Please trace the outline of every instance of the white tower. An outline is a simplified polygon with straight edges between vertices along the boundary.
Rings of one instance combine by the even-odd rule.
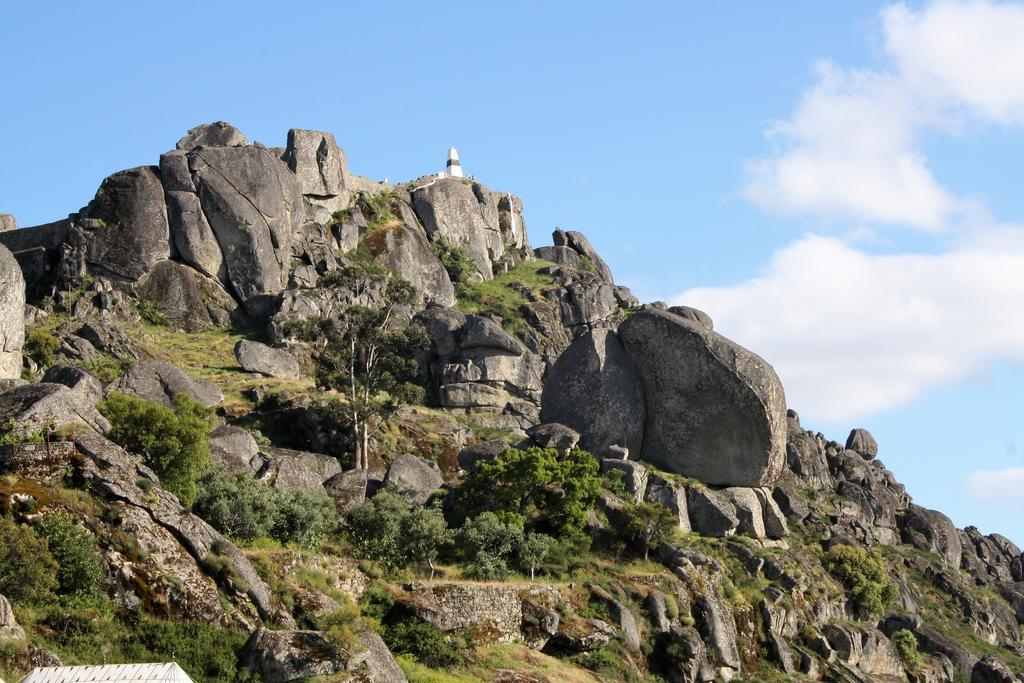
[[[446,174],[450,177],[464,177],[456,148],[451,147],[448,152],[448,158],[446,168]]]

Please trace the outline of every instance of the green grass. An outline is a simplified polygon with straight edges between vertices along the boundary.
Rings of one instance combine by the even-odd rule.
[[[245,390],[258,386],[268,386],[273,391],[311,391],[314,387],[312,379],[285,380],[267,377],[252,377],[239,366],[234,356],[234,348],[238,341],[260,337],[256,334],[233,330],[218,330],[194,333],[179,332],[160,326],[142,324],[131,332],[141,347],[155,359],[175,364],[194,377],[216,383],[225,394],[224,407],[229,410],[236,405],[248,406],[252,404],[244,395]]]
[[[553,285],[554,277],[538,272],[554,264],[548,261],[534,260],[520,263],[507,273],[500,274],[488,281],[467,283],[460,286],[457,306],[466,313],[487,313],[499,316],[503,319],[503,327],[512,334],[522,334],[527,327],[521,312],[521,307],[530,302],[523,290],[527,290],[537,297]]]

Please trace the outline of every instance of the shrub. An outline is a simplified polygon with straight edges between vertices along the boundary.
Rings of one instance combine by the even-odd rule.
[[[642,550],[644,562],[648,560],[650,550],[657,548],[659,544],[670,540],[679,532],[679,520],[677,515],[667,507],[658,503],[631,504],[623,508],[623,522],[622,529],[627,541],[631,542]]]
[[[337,524],[337,518],[333,502],[325,495],[306,492],[281,492],[243,472],[232,475],[217,467],[211,467],[198,483],[195,511],[216,529],[234,539],[249,542],[268,536],[281,543],[293,543],[312,550],[319,547],[322,536]]]
[[[894,632],[891,637],[891,641],[896,649],[907,668],[912,671],[917,670],[921,664],[921,657],[919,653],[917,640],[914,634],[910,631],[906,629],[901,629]]]
[[[166,326],[167,322],[166,317],[152,304],[148,302],[139,301],[136,306],[140,316],[144,321],[156,326]]]
[[[351,543],[356,557],[372,560],[380,563],[390,570],[406,566],[407,557],[400,544],[401,525],[411,508],[410,502],[402,495],[390,490],[383,490],[372,499],[350,509],[344,518],[344,528]]]
[[[888,573],[883,559],[877,548],[869,550],[859,546],[837,545],[824,554],[823,563],[825,567],[847,590],[852,601],[857,608],[872,616],[878,616],[887,608],[893,604],[898,595],[897,590],[888,580]]]
[[[17,604],[42,604],[50,601],[57,586],[58,565],[51,552],[45,539],[40,538],[30,526],[17,524],[9,518],[0,516],[0,594],[4,595]]]
[[[237,540],[246,541],[269,535],[277,513],[277,504],[275,491],[246,472],[230,475],[220,467],[211,467],[199,482],[196,502],[194,506],[195,512],[219,531]]]
[[[408,620],[394,624],[386,629],[383,637],[390,650],[396,654],[411,654],[420,662],[432,668],[448,668],[460,664],[463,660],[462,655],[456,647],[447,641],[443,633],[433,625],[422,621]]]
[[[532,526],[545,528],[566,536],[572,536],[580,533],[601,485],[598,462],[586,451],[574,449],[564,456],[554,449],[543,449],[534,447],[527,450],[509,449],[493,460],[481,463],[476,471],[469,475],[463,488],[470,511],[504,511],[523,516]]]
[[[248,637],[242,629],[230,628],[198,622],[191,622],[182,624],[144,617],[131,625],[128,644],[126,648],[126,659],[140,661],[175,661],[195,680],[224,682],[235,681],[257,681],[257,677],[247,670],[238,666],[238,654]]]
[[[58,566],[56,576],[60,595],[85,597],[95,593],[98,584],[102,576],[102,569],[99,556],[94,550],[95,538],[90,532],[77,525],[66,512],[55,512],[45,516],[38,525],[39,535],[47,540],[49,549]]]
[[[60,340],[49,330],[36,328],[27,334],[23,345],[24,353],[32,359],[35,363],[41,367],[46,367],[52,365],[54,358],[54,354],[60,346]]]
[[[278,493],[277,514],[271,532],[272,537],[284,543],[292,543],[311,549],[319,548],[321,537],[336,526],[338,520],[333,501],[326,495],[303,491]]]
[[[113,426],[109,437],[123,447],[142,456],[146,464],[156,472],[164,488],[176,495],[185,507],[191,507],[197,496],[197,481],[210,465],[209,435],[215,425],[212,411],[182,393],[174,396],[172,409],[135,397],[115,392],[98,406]]]
[[[467,521],[459,531],[460,544],[465,558],[467,575],[484,580],[504,579],[508,573],[507,563],[511,553],[521,545],[523,534],[523,517],[518,514],[485,512]]]
[[[341,608],[328,614],[318,617],[315,625],[317,630],[323,631],[329,643],[343,653],[350,654],[361,644],[352,627],[358,623],[360,612],[358,607],[348,596],[342,595]]]
[[[450,243],[443,238],[437,238],[431,245],[432,249],[447,272],[451,281],[459,293],[460,286],[470,281],[471,276],[477,272],[476,265],[467,255],[464,247]]]

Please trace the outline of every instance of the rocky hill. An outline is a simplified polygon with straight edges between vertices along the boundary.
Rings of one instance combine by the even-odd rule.
[[[554,230],[552,246],[530,247],[519,198],[464,178],[431,177],[388,185],[354,175],[331,133],[292,129],[285,148],[264,147],[225,122],[192,128],[156,165],[119,171],[104,180],[89,205],[55,223],[18,229],[11,216],[0,221],[0,596],[0,678],[46,664],[177,660],[196,680],[541,681],[1024,681],[1024,555],[1008,538],[955,527],[942,513],[918,506],[884,466],[871,433],[857,428],[842,443],[803,429],[769,363],[717,333],[707,312],[636,301],[580,232]]]

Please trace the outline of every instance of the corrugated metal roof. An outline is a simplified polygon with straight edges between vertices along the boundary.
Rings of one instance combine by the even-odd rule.
[[[176,663],[161,663],[157,664],[123,664],[88,666],[47,667],[34,669],[20,683],[105,683],[120,682],[143,683],[164,683],[168,682],[185,683],[195,683]]]

